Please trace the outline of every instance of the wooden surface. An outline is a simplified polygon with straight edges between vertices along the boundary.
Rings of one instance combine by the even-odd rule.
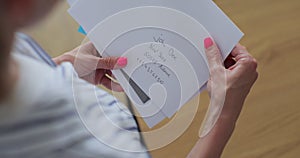
[[[247,100],[234,134],[223,154],[223,158],[298,158],[300,154],[300,65],[300,0],[242,0],[238,1],[234,0],[216,0],[215,2],[222,8],[241,29],[246,34],[241,43],[247,46],[249,50],[258,61],[259,65],[258,69],[260,74],[259,78]],[[51,55],[55,56],[78,45],[84,37],[76,32],[77,24],[66,14],[67,5],[63,2],[53,13],[48,19],[38,26],[30,29],[30,34],[34,36]],[[185,157],[197,139],[200,125],[208,103],[208,97],[204,92],[201,97],[200,107],[196,118],[186,132],[174,142],[164,148],[152,152],[154,158],[177,158]]]

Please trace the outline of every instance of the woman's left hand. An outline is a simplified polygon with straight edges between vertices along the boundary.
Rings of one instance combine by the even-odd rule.
[[[99,54],[94,46],[91,42],[89,42],[85,44],[80,46],[73,50],[64,54],[53,59],[58,65],[62,63],[63,62],[70,62],[73,64],[76,71],[81,78],[95,85],[101,84],[102,85],[111,90],[119,92],[123,91],[123,88],[117,83],[112,80],[113,76],[111,70],[116,69],[124,68],[127,64],[127,58],[123,57],[112,57],[102,58]]]

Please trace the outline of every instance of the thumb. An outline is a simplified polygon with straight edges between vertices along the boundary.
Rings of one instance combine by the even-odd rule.
[[[100,58],[98,59],[98,63],[97,68],[100,69],[105,69],[109,70],[116,69],[124,68],[127,64],[127,58],[125,57],[106,57],[104,58]]]
[[[222,57],[219,49],[215,42],[209,37],[205,39],[204,42],[205,51],[207,58],[209,69],[211,69],[217,66],[217,67],[219,66],[223,66],[222,59]]]

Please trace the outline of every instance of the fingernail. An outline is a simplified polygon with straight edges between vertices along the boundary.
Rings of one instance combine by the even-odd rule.
[[[204,43],[204,45],[206,49],[210,48],[213,44],[213,40],[209,37],[207,38],[205,38]]]
[[[127,65],[127,58],[125,57],[120,57],[117,62],[118,66],[123,67]]]

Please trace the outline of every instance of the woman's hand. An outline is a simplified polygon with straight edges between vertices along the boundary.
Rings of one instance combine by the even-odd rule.
[[[73,50],[53,59],[56,63],[56,64],[60,64],[63,62],[70,62],[73,64],[76,71],[81,78],[91,83],[96,85],[100,84],[104,86],[109,89],[120,92],[121,91],[123,91],[122,87],[117,83],[113,81],[114,80],[110,77],[113,77],[111,70],[116,69],[124,68],[127,64],[127,58],[121,57],[111,57],[103,58],[99,56],[99,54],[91,42],[90,42],[80,46]]]
[[[246,98],[258,76],[256,69],[257,67],[257,62],[248,52],[245,47],[238,44],[231,53],[230,55],[223,64],[221,54],[217,46],[212,40],[211,38],[207,38],[204,42],[210,73],[210,78],[207,87],[211,97],[210,104],[210,109],[208,112],[206,121],[204,123],[204,132],[202,131],[200,138],[188,156],[190,158],[220,158],[223,151],[234,130],[236,122],[238,118]]]
[[[236,120],[242,108],[245,99],[258,76],[258,74],[256,70],[257,66],[257,61],[250,55],[245,47],[239,44],[235,47],[229,56],[223,64],[221,54],[216,44],[212,40],[213,39],[209,38],[205,39],[206,54],[208,61],[210,73],[210,79],[208,82],[208,89],[212,97],[214,94],[212,93],[218,94],[222,91],[225,92],[224,100],[224,106],[220,117],[232,117]],[[218,99],[214,97],[213,99]],[[215,95],[219,97],[221,96]]]

